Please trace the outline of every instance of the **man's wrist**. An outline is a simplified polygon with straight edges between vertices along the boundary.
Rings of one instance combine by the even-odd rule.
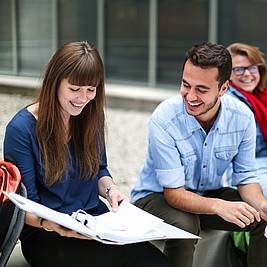
[[[210,208],[211,206],[211,214],[214,215],[218,215],[218,207],[222,201],[221,199],[212,199],[212,202]]]

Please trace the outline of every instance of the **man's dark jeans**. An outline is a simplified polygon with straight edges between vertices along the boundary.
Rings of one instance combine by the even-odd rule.
[[[251,235],[247,258],[248,267],[261,267],[266,266],[267,259],[267,255],[266,251],[267,247],[267,239],[264,235],[265,227],[267,223],[263,221],[259,223],[255,222],[246,228],[241,228],[234,224],[228,222],[216,215],[199,215],[193,214],[176,209],[170,206],[165,199],[163,193],[153,193],[135,202],[137,206],[161,218],[166,222],[194,234],[199,235],[202,228],[203,229],[210,229],[236,231],[250,231]],[[174,267],[192,267],[193,261],[193,256],[195,248],[196,240],[186,239],[177,239],[173,240],[166,240],[164,251]],[[214,190],[206,192],[205,197],[212,197],[232,201],[242,201],[242,200],[237,190],[230,188],[223,188],[218,190]]]

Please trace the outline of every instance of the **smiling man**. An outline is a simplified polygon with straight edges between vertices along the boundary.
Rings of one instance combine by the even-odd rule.
[[[132,202],[138,206],[174,225],[195,234],[199,234],[202,229],[219,229],[241,231],[251,231],[251,239],[248,256],[248,266],[265,266],[267,241],[263,234],[267,219],[266,207],[267,201],[263,196],[256,172],[255,153],[255,125],[253,115],[245,105],[225,93],[227,89],[232,68],[231,57],[225,46],[208,43],[204,43],[193,47],[188,51],[184,62],[180,96],[170,98],[159,105],[152,115],[149,126],[148,155],[138,181],[132,192]],[[195,245],[196,240],[166,240],[165,251],[174,267],[192,267]],[[233,184],[238,190],[224,186],[223,174],[230,164],[234,165]]]

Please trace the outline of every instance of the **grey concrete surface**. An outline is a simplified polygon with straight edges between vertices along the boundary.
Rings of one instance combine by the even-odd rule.
[[[121,190],[126,194],[129,194],[131,188],[135,182],[140,171],[144,160],[146,151],[147,129],[147,125],[150,114],[150,112],[142,112],[131,110],[126,110],[110,108],[107,108],[106,113],[106,125],[107,123],[106,132],[107,154],[108,156],[109,168],[115,181],[119,186]],[[0,152],[1,158],[3,158],[2,150],[5,127],[10,119],[14,116],[15,113],[23,107],[30,104],[33,100],[31,97],[14,94],[2,94],[0,96]]]

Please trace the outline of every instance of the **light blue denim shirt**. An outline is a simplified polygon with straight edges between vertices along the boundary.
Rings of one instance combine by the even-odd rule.
[[[258,178],[256,174],[255,149],[256,130],[254,117],[251,111],[246,105],[234,98],[228,95],[224,95],[221,99],[221,104],[219,112],[213,126],[207,134],[195,118],[186,112],[181,96],[176,96],[169,99],[160,104],[153,113],[149,123],[148,154],[143,169],[137,182],[131,194],[133,203],[151,193],[156,192],[163,192],[163,188],[177,188],[182,186],[195,192],[201,194],[208,190],[217,189],[223,187],[223,174],[232,161],[234,168],[233,185],[253,183],[258,182]]]

